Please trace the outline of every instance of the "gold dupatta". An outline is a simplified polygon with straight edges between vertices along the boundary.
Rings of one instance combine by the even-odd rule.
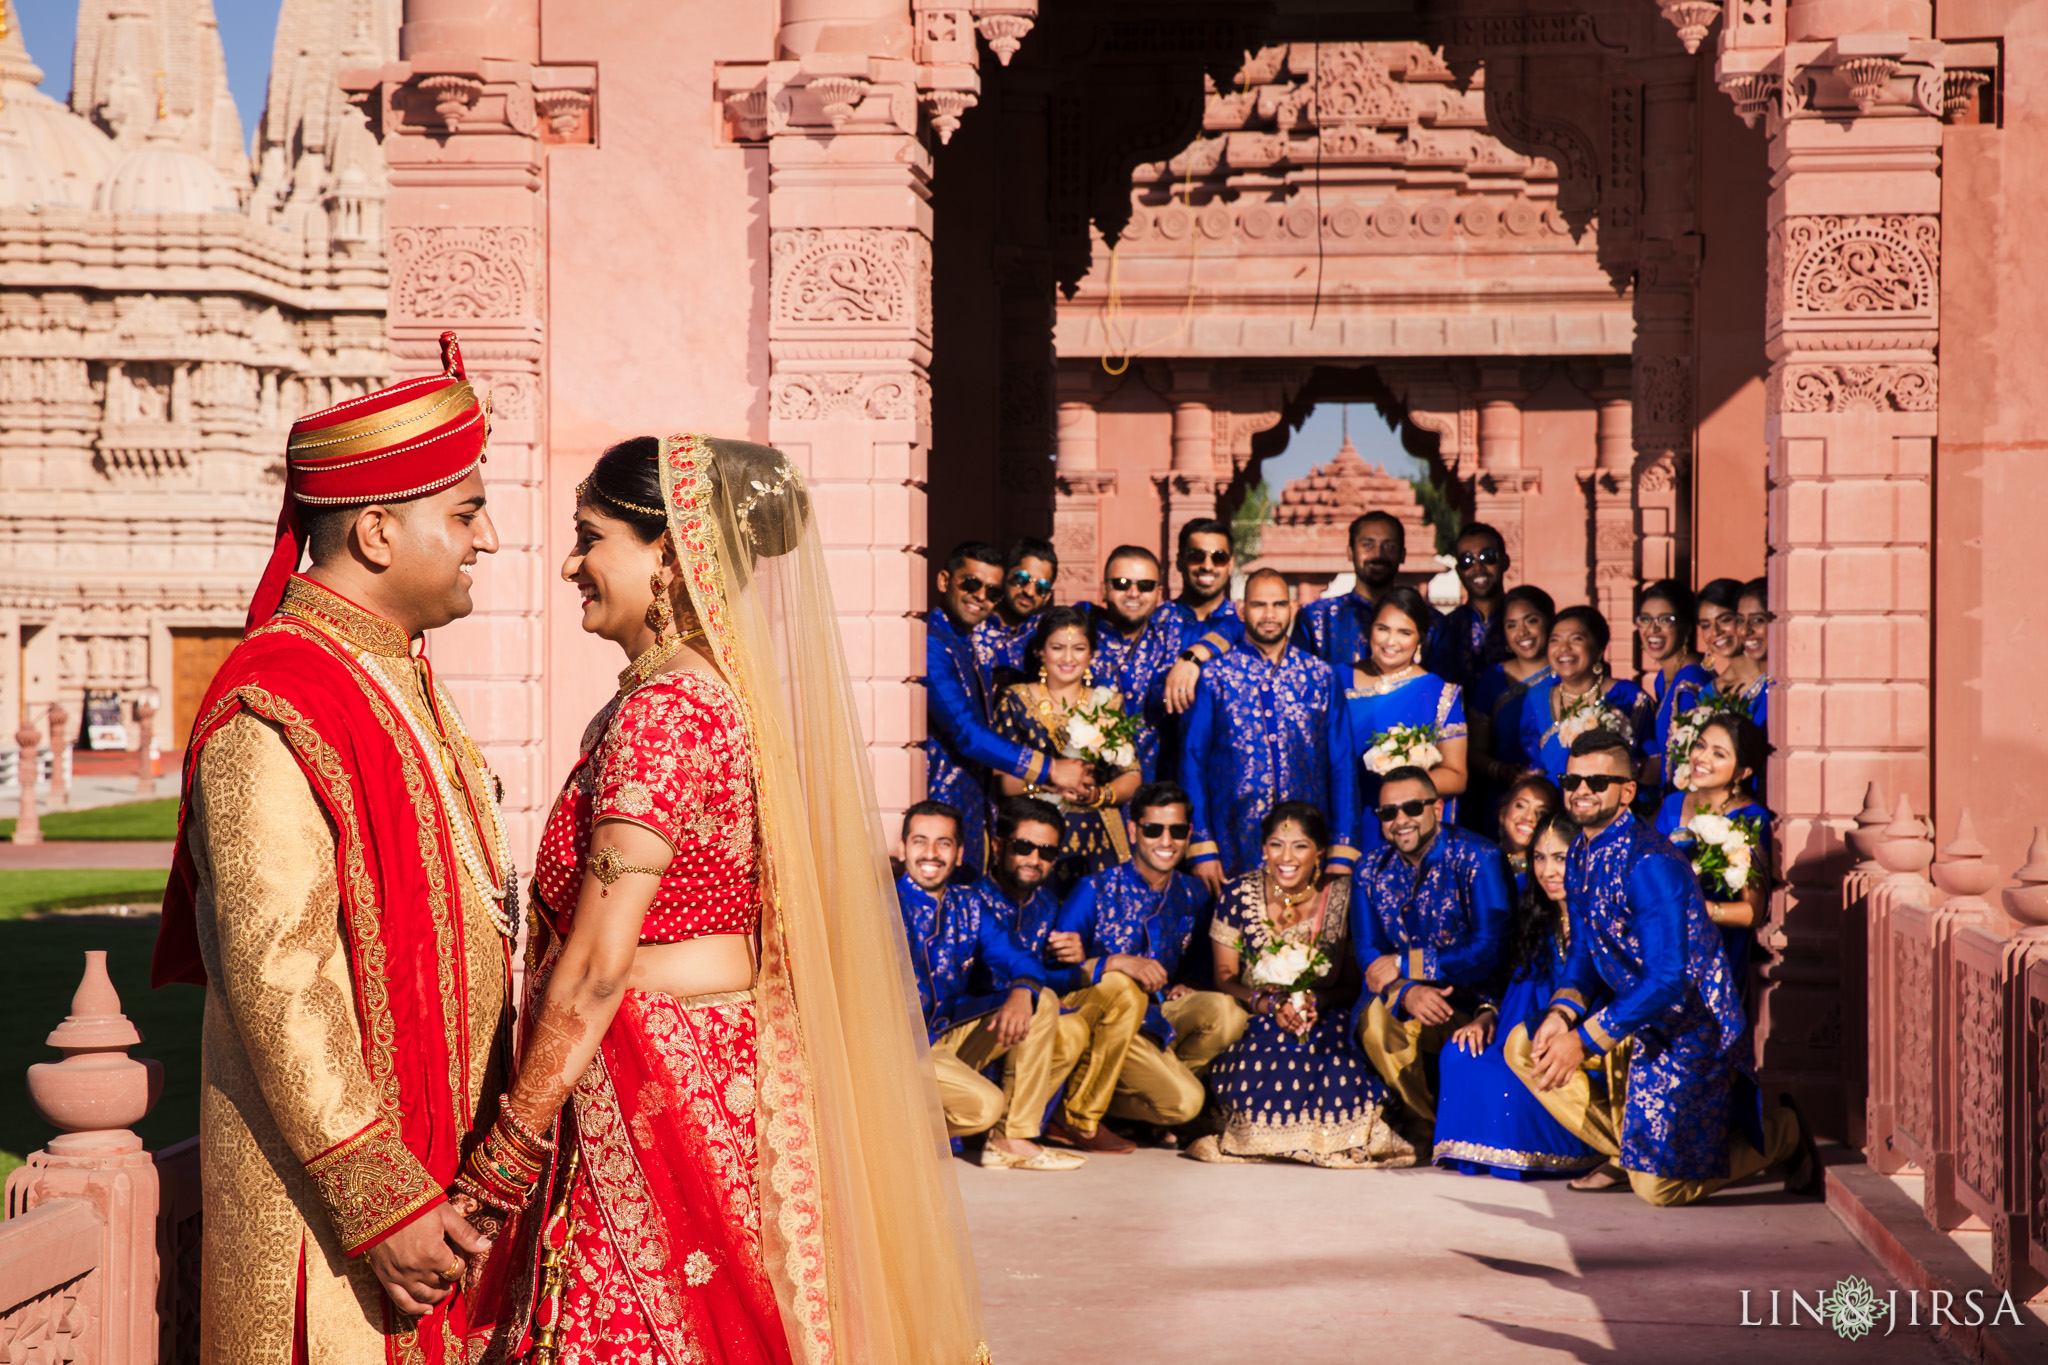
[[[764,1261],[774,1282],[795,1359],[807,1365],[964,1365],[987,1360],[978,1290],[929,1054],[822,549],[800,472],[779,450],[745,442],[679,434],[661,442],[662,493],[684,578],[714,656],[747,710],[755,751],[762,877],[761,966],[756,989],[759,1177]]]

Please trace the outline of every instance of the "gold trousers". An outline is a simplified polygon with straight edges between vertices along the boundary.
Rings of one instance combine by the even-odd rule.
[[[948,1134],[960,1136],[988,1131],[1001,1121],[1003,1138],[1031,1140],[1039,1136],[1046,1107],[1079,1058],[1085,1035],[1080,1028],[1061,1029],[1060,998],[1049,990],[1041,990],[1026,1038],[1007,1048],[997,1041],[990,1015],[958,1025],[933,1042],[932,1052]],[[998,1058],[1004,1060],[1004,1083],[1000,1088],[978,1073]]]
[[[1175,1031],[1173,1047],[1164,1050],[1142,1033],[1133,1039],[1116,1083],[1109,1114],[1169,1127],[1187,1123],[1199,1116],[1204,1106],[1204,1088],[1199,1078],[1213,1060],[1241,1037],[1248,1025],[1249,1015],[1233,997],[1218,991],[1199,991],[1165,1003],[1161,1010]]]
[[[1078,1058],[1068,1078],[1062,1118],[1071,1127],[1082,1134],[1093,1134],[1110,1106],[1123,1070],[1139,1035],[1149,998],[1136,981],[1120,972],[1108,972],[1101,982],[1067,994],[1063,1001],[1070,1011],[1059,1018],[1063,1045],[1076,1047]]]
[[[1627,1054],[1632,1044],[1625,1038],[1606,1057],[1609,1081],[1605,1100],[1595,1098],[1587,1071],[1577,1070],[1563,1085],[1548,1091],[1536,1089],[1531,1037],[1524,1025],[1517,1025],[1504,1043],[1504,1057],[1512,1071],[1526,1083],[1543,1107],[1564,1127],[1612,1160],[1618,1158],[1626,1091]],[[1728,1139],[1729,1176],[1709,1179],[1684,1179],[1625,1169],[1632,1191],[1649,1204],[1663,1207],[1689,1205],[1728,1185],[1789,1159],[1799,1147],[1800,1134],[1797,1119],[1789,1109],[1778,1109],[1764,1118],[1765,1152],[1758,1152],[1740,1131],[1731,1127]]]
[[[1359,1027],[1359,1042],[1378,1073],[1400,1097],[1407,1108],[1423,1120],[1433,1123],[1436,1113],[1438,1055],[1453,1033],[1471,1019],[1463,1012],[1455,1013],[1449,1022],[1429,1026],[1414,1018],[1398,1019],[1382,1000],[1375,998],[1362,1015]]]

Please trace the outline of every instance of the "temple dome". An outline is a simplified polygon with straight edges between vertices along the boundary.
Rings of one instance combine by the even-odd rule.
[[[0,208],[40,208],[49,204],[65,202],[65,194],[57,178],[14,129],[0,127]]]
[[[18,22],[8,6],[5,33],[0,35],[0,134],[12,129],[53,182],[53,194],[44,202],[86,206],[93,202],[94,192],[116,162],[116,151],[110,138],[87,119],[36,89],[45,74],[30,58],[20,39]]]
[[[216,168],[203,157],[178,146],[166,120],[161,122],[146,144],[119,160],[100,186],[94,207],[101,211],[126,214],[240,212],[239,202]]]

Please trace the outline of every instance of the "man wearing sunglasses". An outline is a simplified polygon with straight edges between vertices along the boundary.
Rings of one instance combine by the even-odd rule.
[[[1344,687],[1332,667],[1289,641],[1294,609],[1290,585],[1277,570],[1259,568],[1246,581],[1242,610],[1246,644],[1206,667],[1187,718],[1180,771],[1195,812],[1188,864],[1216,895],[1227,880],[1261,864],[1261,822],[1280,801],[1302,801],[1338,815],[1327,860],[1330,870],[1349,874],[1357,857],[1356,840],[1349,828],[1357,799]]]
[[[961,863],[978,874],[985,865],[989,791],[993,771],[1079,793],[1088,775],[1081,760],[1035,751],[1004,738],[992,729],[992,681],[977,659],[970,634],[988,617],[1000,587],[999,553],[983,542],[966,542],[954,548],[936,577],[938,608],[927,613],[927,795],[952,805],[962,816]]]
[[[1099,1126],[1113,1099],[1117,1081],[1146,1013],[1149,996],[1131,977],[1113,969],[1096,981],[1078,965],[1059,961],[1050,947],[1061,906],[1046,884],[1062,841],[1065,819],[1055,806],[1033,797],[1017,796],[1004,799],[997,811],[994,871],[972,888],[1012,930],[1019,943],[1040,962],[1045,982],[1062,997],[1057,1058],[1067,1067],[1064,1107],[1047,1132],[1047,1139],[1096,1154],[1125,1154],[1136,1145]]]
[[[1168,692],[1191,695],[1193,682],[1199,678],[1200,662],[1214,651],[1194,637],[1202,628],[1176,606],[1162,610],[1163,578],[1158,557],[1143,547],[1127,544],[1114,549],[1106,562],[1101,604],[1094,606],[1095,682],[1117,687],[1127,708],[1138,707],[1146,723],[1136,739],[1140,770],[1146,782],[1162,777],[1162,756],[1167,778],[1178,760],[1178,747],[1161,744],[1170,726],[1169,717],[1181,708],[1168,704]]]
[[[1106,1113],[1169,1129],[1192,1121],[1202,1110],[1205,1094],[1198,1074],[1245,1031],[1249,1017],[1236,1001],[1219,991],[1195,989],[1185,978],[1196,975],[1189,946],[1206,955],[1210,899],[1200,880],[1177,871],[1190,837],[1189,799],[1180,786],[1162,782],[1142,786],[1131,801],[1128,831],[1132,860],[1083,879],[1065,905],[1048,945],[1055,962],[1076,967],[1092,983],[1122,983],[1148,997],[1142,1022],[1119,1071]],[[1047,1139],[1091,1151],[1129,1150],[1123,1139],[1098,1129],[1101,1112],[1078,1112],[1072,1085],[1065,1111],[1046,1131]]]
[[[1349,543],[1355,579],[1351,592],[1336,598],[1324,598],[1306,605],[1296,617],[1294,642],[1338,668],[1340,676],[1348,678],[1348,669],[1361,665],[1370,655],[1371,630],[1379,596],[1398,581],[1398,574],[1406,555],[1405,529],[1399,518],[1383,510],[1371,510],[1354,519],[1349,530]],[[1434,631],[1435,613],[1426,625]]]
[[[1562,785],[1567,808],[1581,829],[1568,858],[1567,888],[1573,931],[1568,958],[1546,1014],[1532,1037],[1519,1025],[1504,1044],[1506,1060],[1560,1123],[1615,1160],[1637,1196],[1655,1205],[1689,1204],[1732,1182],[1784,1162],[1787,1192],[1818,1195],[1824,1174],[1807,1128],[1788,1095],[1764,1123],[1736,1123],[1737,1099],[1755,1080],[1742,996],[1688,860],[1628,810],[1636,789],[1631,749],[1626,738],[1602,728],[1579,736],[1572,744]],[[1582,1065],[1596,1056],[1607,1056],[1611,1093],[1625,1074],[1619,1115],[1607,1102],[1596,1103]]]
[[[958,861],[960,813],[943,802],[928,800],[910,806],[902,823],[905,870],[896,884],[913,970],[926,1023],[948,1134],[956,1137],[1002,1129],[987,1140],[980,1160],[984,1166],[1038,1170],[1069,1170],[1086,1159],[1038,1146],[1042,1114],[1079,1057],[1080,1043],[1073,1031],[1062,1032],[1059,995],[1044,986],[1049,974],[1016,937],[998,907],[969,887],[948,885]],[[1004,1081],[999,1088],[979,1072],[1000,1059]]]
[[[1002,589],[991,613],[972,631],[977,660],[991,679],[991,695],[999,695],[1004,687],[1025,679],[1025,654],[1041,613],[1051,603],[1058,572],[1058,556],[1050,542],[1034,536],[1018,539],[1006,557]]]
[[[1442,821],[1443,806],[1427,770],[1404,766],[1385,775],[1375,815],[1385,842],[1362,862],[1354,895],[1354,942],[1364,977],[1358,1028],[1360,1043],[1377,1070],[1422,1124],[1434,1126],[1438,1059],[1445,1042],[1472,1017],[1501,964],[1511,912],[1513,883],[1506,861],[1493,842]]]
[[[1429,671],[1468,690],[1486,669],[1510,657],[1505,632],[1505,579],[1512,562],[1501,533],[1486,523],[1474,522],[1464,526],[1453,548],[1456,571],[1465,592],[1465,602],[1445,615],[1430,636],[1423,661]]]
[[[1179,532],[1176,561],[1184,583],[1181,595],[1161,608],[1180,617],[1184,635],[1194,640],[1167,679],[1166,698],[1169,712],[1184,713],[1192,704],[1201,665],[1242,645],[1244,628],[1238,608],[1228,597],[1235,557],[1228,526],[1214,518],[1199,518],[1186,523]]]

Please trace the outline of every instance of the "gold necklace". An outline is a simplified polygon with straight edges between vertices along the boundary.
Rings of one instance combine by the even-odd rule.
[[[703,637],[704,631],[699,627],[675,636],[658,636],[652,645],[631,661],[619,675],[619,689],[622,694],[643,685],[662,670],[689,641]]]
[[[1307,902],[1314,895],[1315,887],[1313,882],[1304,887],[1298,895],[1290,896],[1278,883],[1269,870],[1265,873],[1269,895],[1279,900],[1284,911],[1291,912]]]

